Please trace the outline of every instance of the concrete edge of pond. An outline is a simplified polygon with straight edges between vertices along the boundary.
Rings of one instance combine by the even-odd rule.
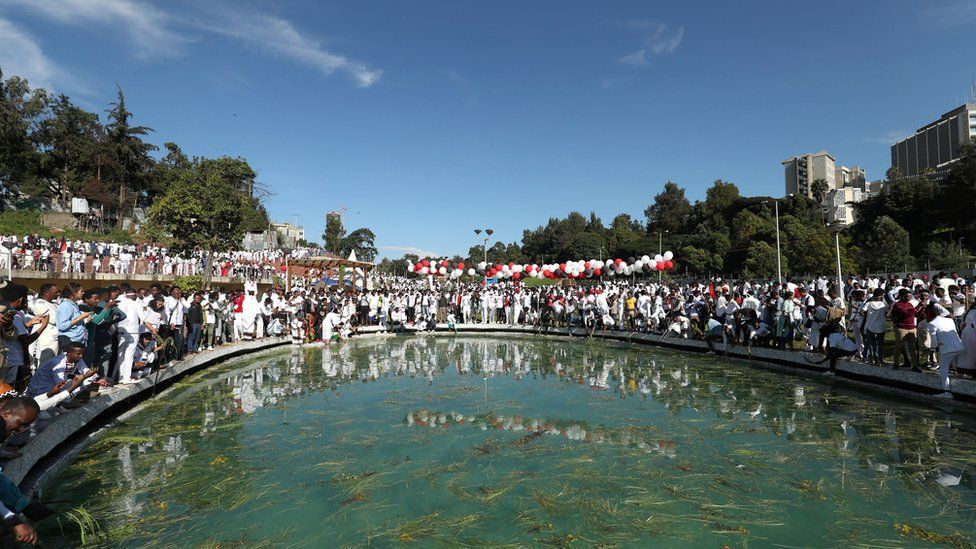
[[[94,429],[106,420],[115,418],[183,378],[199,370],[235,357],[277,347],[288,343],[288,338],[280,337],[238,343],[222,346],[214,350],[193,355],[159,372],[159,377],[145,378],[139,383],[126,386],[120,385],[107,394],[102,394],[82,407],[60,415],[49,422],[45,429],[29,440],[20,450],[22,455],[3,464],[3,472],[29,494],[37,483],[33,480],[41,473],[63,459],[66,454],[63,447],[87,429]]]
[[[112,421],[123,420],[140,409],[140,404],[162,392],[178,380],[207,367],[239,356],[257,354],[287,344],[289,339],[281,337],[228,345],[193,356],[162,371],[158,380],[149,379],[98,397],[85,406],[58,417],[21,449],[22,456],[5,464],[2,470],[27,493],[33,495],[43,482],[111,425]],[[934,373],[914,372],[907,369],[894,370],[842,359],[837,365],[837,376],[819,378],[823,381],[839,382],[889,395],[906,397],[942,406],[976,408],[976,381],[954,378],[952,384],[953,399],[948,400],[935,397],[941,390],[938,376]],[[826,365],[812,362],[823,356],[799,351],[784,351],[766,348],[755,348],[751,360],[745,348],[740,346],[732,349],[724,356],[745,361],[751,365],[799,375],[817,376],[826,370]],[[586,339],[587,335],[584,329],[555,329],[543,332],[528,326],[496,324],[457,325],[457,335],[507,335]],[[594,334],[594,338],[632,344],[649,345],[694,353],[708,353],[708,346],[701,341],[621,331]],[[439,326],[435,332],[421,332],[409,328],[396,334],[383,332],[377,327],[362,328],[358,334],[369,337],[395,337],[399,335],[454,335],[446,326]]]

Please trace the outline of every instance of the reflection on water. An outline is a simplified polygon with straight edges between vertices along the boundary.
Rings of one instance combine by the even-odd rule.
[[[970,544],[976,516],[973,471],[976,466],[976,435],[969,419],[893,401],[870,399],[811,381],[753,369],[738,361],[603,344],[549,340],[415,337],[362,340],[335,347],[297,349],[208,372],[181,383],[164,402],[155,402],[93,445],[45,489],[45,496],[61,509],[81,507],[95,519],[83,528],[49,526],[42,534],[64,545],[76,545],[82,535],[106,545],[291,544],[500,543],[522,544],[712,546],[779,543],[794,546]]]

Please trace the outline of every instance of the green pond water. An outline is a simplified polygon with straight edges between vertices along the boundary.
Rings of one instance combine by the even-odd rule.
[[[976,533],[976,429],[970,417],[866,395],[807,379],[760,370],[740,361],[578,340],[419,337],[358,340],[327,348],[289,349],[227,364],[194,376],[105,434],[44,488],[44,499],[75,518],[48,519],[40,532],[45,545],[312,547],[414,544],[418,546],[724,547],[971,546]]]

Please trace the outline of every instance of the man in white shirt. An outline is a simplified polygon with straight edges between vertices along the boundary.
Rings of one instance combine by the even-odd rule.
[[[118,375],[117,382],[123,384],[139,383],[131,376],[139,335],[145,323],[145,310],[136,299],[136,292],[127,284],[122,284],[122,292],[117,307],[125,315],[124,319],[116,324],[118,339],[117,361],[113,373]]]
[[[927,330],[931,337],[930,348],[939,353],[939,372],[944,392],[936,396],[943,398],[951,398],[952,394],[948,390],[951,384],[948,377],[949,367],[965,352],[965,347],[956,330],[956,325],[948,316],[947,312],[941,313],[945,310],[937,304],[929,304],[925,310],[925,316],[928,322]]]
[[[188,304],[182,298],[182,291],[178,286],[174,286],[171,290],[170,295],[166,296],[164,301],[165,307],[165,311],[164,324],[169,326],[174,345],[177,358],[182,358],[184,350],[184,315]]]

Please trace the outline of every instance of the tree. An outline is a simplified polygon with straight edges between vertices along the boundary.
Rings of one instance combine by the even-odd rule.
[[[912,263],[909,245],[909,233],[892,218],[886,215],[879,217],[871,229],[861,238],[862,260],[863,266],[869,270],[891,271],[903,269]]]
[[[669,180],[665,185],[663,191],[654,197],[654,203],[645,208],[645,215],[647,219],[647,230],[649,234],[661,231],[677,232],[685,226],[687,220],[692,213],[692,207],[685,195],[685,190]]]
[[[822,205],[830,188],[828,182],[824,179],[820,178],[813,181],[811,185],[811,194],[818,205]]]
[[[628,257],[649,252],[649,240],[640,222],[634,219],[628,214],[619,214],[613,220],[610,227],[606,232],[606,248],[600,259],[611,257]]]
[[[43,191],[46,183],[40,176],[41,155],[36,146],[39,119],[47,107],[49,99],[46,92],[40,88],[32,90],[26,80],[13,76],[5,81],[0,70],[0,192],[9,195],[16,196],[24,192],[31,194]]]
[[[256,186],[256,173],[245,159],[239,157],[235,158],[223,156],[215,159],[198,158],[193,160],[205,171],[213,172],[223,179],[226,183],[243,193],[248,199],[249,207],[245,213],[244,227],[246,231],[255,232],[266,230],[269,225],[269,217],[258,196],[253,193]]]
[[[944,222],[958,232],[954,236],[963,238],[970,244],[976,244],[976,216],[974,216],[972,197],[976,196],[976,142],[971,142],[961,147],[959,153],[959,160],[953,167],[942,191],[945,198],[937,197],[938,203],[946,208]]]
[[[723,261],[721,255],[699,248],[692,246],[686,246],[680,249],[681,260],[691,272],[699,276],[703,276],[721,272],[723,265]]]
[[[104,130],[98,119],[97,114],[83,110],[72,103],[66,95],[59,95],[51,105],[51,115],[40,123],[39,137],[44,150],[42,160],[44,176],[49,180],[49,187],[61,201],[84,193],[86,187],[98,178],[98,163],[102,145]]]
[[[115,181],[118,186],[118,227],[122,229],[127,192],[144,193],[148,190],[149,175],[153,162],[148,152],[157,150],[156,146],[143,141],[141,138],[154,130],[144,126],[130,126],[131,112],[127,111],[124,95],[121,88],[117,86],[119,97],[107,114],[110,122],[107,126],[107,140],[110,152],[113,158],[116,172]]]
[[[325,249],[333,253],[338,254],[341,247],[341,242],[345,235],[345,229],[343,225],[341,214],[337,212],[328,212],[326,215],[326,227],[322,237]]]
[[[758,242],[749,248],[743,270],[743,276],[748,278],[757,277],[769,278],[777,276],[777,256],[775,247],[765,242]],[[785,260],[782,268],[786,269]]]
[[[935,270],[958,270],[965,269],[969,260],[969,256],[959,244],[958,241],[933,241],[926,245],[923,257],[926,261],[926,267]]]
[[[244,193],[230,185],[216,173],[204,170],[197,166],[193,169],[185,171],[149,209],[147,222],[150,233],[167,234],[176,239],[176,247],[187,250],[198,249],[207,251],[207,266],[204,285],[209,287],[212,271],[214,253],[230,250],[239,247],[245,232],[243,225],[244,213],[248,207],[248,200]]]
[[[341,216],[338,212],[328,212],[326,219],[326,227],[323,237],[325,249],[341,257],[345,257],[355,251],[358,259],[362,261],[372,261],[378,253],[374,243],[375,235],[369,228],[359,228],[346,235]]]

